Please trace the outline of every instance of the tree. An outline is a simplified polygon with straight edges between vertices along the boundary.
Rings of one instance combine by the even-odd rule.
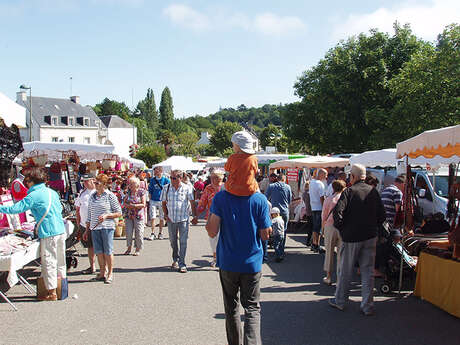
[[[399,125],[395,129],[397,135],[402,139],[414,136],[425,130],[438,128],[453,125],[460,123],[460,25],[453,25],[447,27],[438,38],[436,47],[432,46],[426,46],[414,56],[410,61],[406,63],[400,74],[390,81],[390,88],[393,96],[397,101],[391,119]]]
[[[148,88],[146,96],[143,100],[139,101],[135,110],[134,115],[141,118],[145,121],[148,128],[155,132],[158,128],[158,114],[154,97],[153,90]]]
[[[166,129],[161,131],[159,137],[159,142],[164,146],[164,150],[169,157],[170,153],[170,146],[175,142],[176,138],[174,134],[171,130]]]
[[[140,148],[135,157],[135,158],[143,160],[146,164],[149,167],[162,161],[166,159],[166,154],[164,148],[156,144],[150,144],[152,145],[143,146]]]
[[[280,128],[274,125],[270,124],[268,126],[263,129],[262,130],[259,137],[261,147],[264,148],[267,146],[273,146],[278,147],[277,142],[281,137],[282,135]]]
[[[218,153],[222,154],[227,149],[232,147],[231,138],[234,133],[243,129],[239,124],[227,121],[218,123],[213,132],[210,141],[210,145],[214,147]]]
[[[140,118],[134,118],[131,120],[135,123],[134,124],[137,129],[137,142],[141,145],[150,145],[154,143],[155,143],[156,134],[155,134],[154,130],[148,127],[146,122],[144,119]]]
[[[390,95],[389,80],[399,73],[406,62],[427,43],[415,38],[408,25],[402,27],[395,23],[395,32],[393,36],[372,29],[368,35],[362,34],[341,42],[327,52],[317,65],[302,74],[294,85],[295,93],[303,100],[286,108],[282,113],[282,122],[287,136],[302,143],[314,152],[324,153],[341,152],[358,152],[385,147],[392,147],[398,139],[394,134],[394,129],[398,124],[392,123],[390,114],[396,101]]]
[[[161,129],[166,130],[171,130],[173,125],[174,116],[173,109],[173,103],[171,94],[169,88],[166,86],[163,91],[161,96],[161,100],[159,109],[160,113],[160,125]]]
[[[180,134],[177,137],[176,144],[177,142],[178,148],[174,151],[181,155],[195,155],[198,153],[198,149],[196,144],[199,139],[197,135],[193,132],[192,131],[188,131]]]
[[[128,106],[124,102],[120,102],[113,100],[108,99],[110,98],[105,98],[101,103],[94,105],[93,109],[98,116],[117,115],[126,120],[130,120],[131,112]]]

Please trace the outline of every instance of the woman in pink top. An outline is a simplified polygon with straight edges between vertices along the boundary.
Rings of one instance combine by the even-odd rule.
[[[340,261],[340,248],[342,243],[339,231],[334,227],[333,210],[337,203],[340,197],[342,192],[346,187],[345,181],[337,180],[332,182],[332,186],[334,194],[328,197],[324,202],[322,212],[322,227],[324,232],[325,244],[325,252],[324,270],[327,276],[322,279],[325,284],[331,285],[331,273],[334,267],[334,251],[337,247],[337,263],[339,263]],[[338,264],[337,265],[337,276],[339,267]]]

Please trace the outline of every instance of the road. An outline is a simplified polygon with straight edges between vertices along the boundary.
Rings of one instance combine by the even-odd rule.
[[[209,267],[210,249],[206,233],[202,225],[191,227],[187,255],[188,273],[182,274],[170,270],[171,258],[168,240],[146,241],[144,250],[139,257],[121,255],[125,249],[125,240],[115,239],[115,267],[114,284],[108,285],[98,282],[88,282],[89,276],[81,275],[79,271],[87,267],[86,257],[80,257],[79,267],[69,273],[70,296],[79,297],[57,302],[36,302],[34,298],[26,293],[22,286],[16,286],[7,292],[20,310],[14,313],[5,302],[0,304],[0,317],[3,321],[3,329],[0,338],[0,344],[150,344],[199,345],[226,344],[224,313],[218,271]],[[352,301],[344,313],[329,307],[326,300],[334,294],[334,288],[321,284],[323,256],[311,253],[303,244],[303,235],[292,234],[287,241],[287,259],[281,263],[271,263],[264,265],[261,285],[262,327],[263,344],[284,344],[288,345],[305,344],[405,344],[409,345],[436,344],[460,344],[459,326],[460,320],[427,303],[409,295],[399,298],[395,296],[376,298],[376,316],[366,317],[359,313],[359,286],[354,287]],[[40,271],[35,267],[29,267],[24,272],[32,282]]]

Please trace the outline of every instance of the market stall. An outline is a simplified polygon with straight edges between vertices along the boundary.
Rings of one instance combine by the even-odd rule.
[[[454,203],[454,212],[450,212],[451,218],[451,225],[448,241],[432,241],[425,250],[421,252],[417,265],[417,276],[414,294],[428,301],[455,316],[460,317],[460,269],[459,255],[460,243],[460,227],[458,223],[458,205],[460,197],[459,192],[460,186],[456,180],[457,173],[453,172],[450,181],[449,196]],[[455,156],[460,156],[460,125],[448,127],[424,132],[397,145],[397,158],[412,158],[423,157],[427,158],[442,157],[448,160]],[[450,171],[454,170],[454,166],[450,165]]]
[[[325,156],[309,156],[311,157],[299,158],[278,161],[271,164],[269,166],[270,169],[287,169],[291,168],[295,169],[302,168],[329,168],[338,167],[342,168],[346,166],[349,162],[349,158],[340,158]]]
[[[192,158],[183,156],[172,156],[165,160],[161,162],[154,165],[153,168],[159,166],[163,167],[163,172],[169,173],[175,169],[179,169],[185,171],[199,171],[203,169],[206,165],[206,163],[193,162]]]

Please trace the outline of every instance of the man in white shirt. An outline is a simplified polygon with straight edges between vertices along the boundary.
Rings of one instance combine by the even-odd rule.
[[[324,169],[319,169],[315,178],[311,180],[309,190],[311,210],[312,210],[312,223],[313,227],[312,232],[313,232],[312,241],[311,247],[312,251],[320,253],[324,251],[319,247],[319,241],[321,229],[322,219],[321,221],[322,207],[325,197],[326,187],[327,171]]]
[[[86,230],[86,224],[88,216],[88,209],[89,199],[91,195],[95,192],[94,177],[90,174],[86,174],[81,177],[81,181],[83,184],[84,188],[81,192],[78,197],[75,201],[76,211],[77,224],[79,225],[79,229],[81,237],[81,242],[84,248],[88,248],[88,256],[90,267],[82,271],[82,273],[87,274],[92,274],[96,272],[95,263],[95,256],[90,231],[87,241],[83,240],[83,235]]]

